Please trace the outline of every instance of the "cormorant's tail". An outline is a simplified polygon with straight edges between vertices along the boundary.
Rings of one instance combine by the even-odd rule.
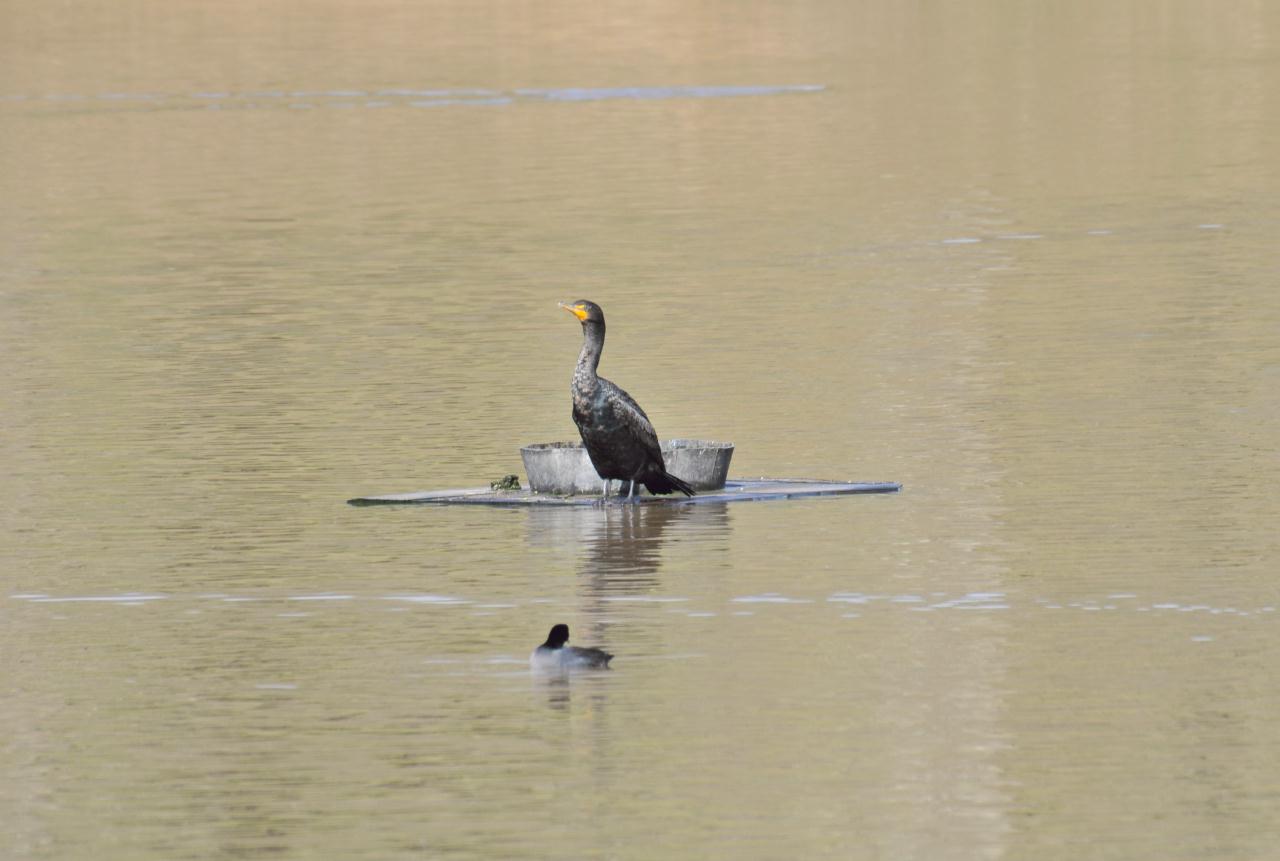
[[[695,495],[695,491],[688,483],[664,470],[659,474],[643,480],[645,486],[652,494],[669,494],[678,491],[689,497]]]

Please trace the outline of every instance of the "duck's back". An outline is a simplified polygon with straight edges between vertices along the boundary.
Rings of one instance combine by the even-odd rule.
[[[553,649],[544,645],[535,649],[530,658],[531,666],[538,670],[551,671],[573,669],[606,669],[613,655],[597,648],[584,648],[569,646]]]
[[[562,649],[562,664],[567,667],[596,668],[606,668],[613,656],[599,648],[583,648],[571,646],[567,646]]]

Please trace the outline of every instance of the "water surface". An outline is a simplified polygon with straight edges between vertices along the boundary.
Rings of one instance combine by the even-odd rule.
[[[551,5],[221,4],[216,12],[134,0],[99,9],[11,2],[0,48],[0,353],[9,381],[0,391],[0,630],[7,737],[0,793],[5,858],[316,858],[1261,858],[1273,853],[1280,758],[1275,524],[1280,518],[1280,315],[1273,241],[1280,223],[1277,13],[1268,7],[1078,5],[1059,10],[991,0],[948,10],[886,3]],[[900,481],[902,494],[694,507],[555,511],[347,507],[353,495],[481,485],[519,468],[519,445],[573,437],[567,389],[581,334],[556,301],[595,299],[611,325],[602,371],[637,396],[663,436],[734,440],[734,475]],[[547,680],[529,676],[526,655],[556,621],[616,654],[613,672]]]

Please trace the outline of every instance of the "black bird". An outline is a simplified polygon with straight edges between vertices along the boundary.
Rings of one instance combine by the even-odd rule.
[[[569,638],[569,627],[564,624],[556,624],[551,629],[546,642],[535,648],[530,657],[531,667],[536,670],[606,669],[613,655],[597,648],[582,648],[566,645]]]
[[[587,300],[579,300],[570,305],[559,304],[579,319],[583,327],[584,341],[571,385],[573,405],[572,415],[594,468],[605,483],[604,495],[607,499],[611,479],[629,482],[628,498],[633,498],[636,481],[642,484],[653,494],[669,494],[677,490],[688,496],[695,495],[692,487],[679,478],[667,472],[656,432],[644,411],[624,390],[596,374],[605,338],[605,320],[601,307]]]

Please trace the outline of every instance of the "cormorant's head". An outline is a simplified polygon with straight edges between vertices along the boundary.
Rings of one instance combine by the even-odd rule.
[[[556,624],[550,631],[549,635],[544,645],[549,648],[554,649],[562,648],[567,642],[569,638],[569,630],[567,624]]]
[[[604,323],[604,317],[602,309],[593,302],[586,300],[578,300],[570,304],[559,303],[560,307],[571,313],[583,323]]]

